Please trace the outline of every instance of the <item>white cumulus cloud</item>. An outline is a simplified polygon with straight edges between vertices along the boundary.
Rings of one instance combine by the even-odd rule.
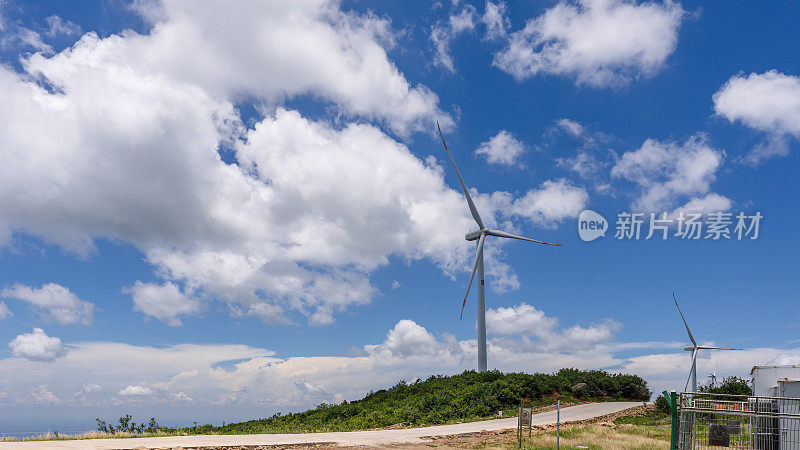
[[[132,296],[135,310],[164,322],[171,326],[181,326],[180,315],[191,315],[199,313],[203,307],[198,301],[188,297],[173,283],[167,282],[163,284],[137,282],[131,287],[124,290]]]
[[[487,141],[480,144],[474,154],[484,156],[489,163],[510,166],[514,165],[525,150],[523,143],[515,138],[511,133],[505,130],[501,130],[498,134],[491,138]]]
[[[763,365],[771,366],[772,365],[796,365],[800,364],[800,354],[794,353],[779,353],[771,360],[764,363]]]
[[[48,320],[67,325],[79,323],[89,326],[93,321],[94,304],[80,299],[67,288],[55,283],[47,283],[38,288],[17,284],[0,291],[0,297],[13,298],[30,304],[39,315]],[[0,318],[3,315],[0,310]]]
[[[119,391],[118,394],[124,396],[138,397],[154,395],[155,391],[151,388],[146,386],[138,385],[129,385]]]
[[[393,356],[400,357],[419,355],[428,355],[436,353],[441,345],[436,338],[423,327],[411,320],[403,319],[398,322],[393,329],[388,332],[385,341],[380,347],[380,349],[389,351]]]
[[[141,14],[154,25],[149,34],[139,35],[129,32],[104,40],[105,56],[166,74],[172,78],[200,86],[213,95],[237,97],[250,94],[271,101],[308,94],[318,95],[340,106],[344,113],[382,120],[401,135],[416,130],[428,131],[436,118],[445,126],[452,125],[452,119],[438,109],[438,97],[424,86],[413,86],[389,59],[385,51],[394,45],[394,37],[389,20],[370,14],[364,15],[341,10],[339,1],[331,0],[307,0],[284,2],[252,2],[232,8],[225,0],[206,1],[200,5],[190,0],[163,0],[156,2],[136,2]]]
[[[504,209],[513,215],[526,218],[533,223],[551,227],[565,219],[577,217],[580,212],[585,208],[588,201],[588,195],[585,189],[574,185],[566,179],[558,179],[556,180],[548,180],[542,183],[539,188],[529,190],[525,195],[511,202]]]
[[[63,347],[60,339],[56,337],[50,337],[40,328],[34,328],[32,332],[19,335],[8,344],[9,348],[13,357],[27,359],[32,361],[51,362],[66,355],[66,351]]]
[[[599,87],[619,86],[642,75],[650,76],[659,70],[676,47],[678,39],[678,31],[684,12],[680,4],[668,0],[664,2],[642,2],[619,0],[581,0],[576,2],[570,1],[561,1],[541,15],[528,21],[523,29],[510,34],[507,46],[495,55],[493,65],[521,80],[535,76],[539,73],[574,76],[578,83]]]
[[[513,307],[502,307],[495,309],[491,308],[487,310],[487,322],[488,331],[494,334],[502,335],[525,334],[531,334],[543,329],[552,330],[557,324],[557,319],[545,316],[544,311],[538,310],[533,306],[523,303]]]
[[[730,206],[730,201],[718,194],[711,193],[711,184],[716,178],[716,173],[726,157],[724,151],[711,147],[705,135],[698,134],[688,138],[683,144],[670,141],[663,142],[652,139],[646,140],[639,149],[623,153],[611,170],[611,175],[616,178],[623,178],[637,184],[642,192],[632,205],[635,210],[643,212],[660,212],[678,208],[686,210],[686,206],[698,208],[717,207],[727,207],[723,211]]]
[[[559,322],[557,318],[549,317],[542,311],[525,303],[514,306],[486,310],[487,333],[501,335],[516,335],[523,336],[522,346],[538,346],[543,349],[563,351],[589,349],[599,345],[611,345],[614,338],[614,333],[622,325],[612,320],[604,320],[596,324],[585,327],[578,325],[563,329],[559,329]]]
[[[714,106],[716,114],[727,119],[731,122],[738,122],[768,135],[768,140],[753,149],[740,160],[751,165],[756,165],[773,156],[785,156],[788,152],[788,146],[785,140],[787,136],[800,137],[800,77],[781,73],[773,69],[762,74],[752,73],[748,75],[740,74],[731,77],[713,96]]]
[[[239,135],[239,119],[231,104],[195,86],[132,65],[135,59],[115,59],[128,44],[146,37],[134,36],[101,38],[88,33],[72,48],[51,58],[36,54],[25,66],[49,80],[62,93],[51,93],[20,75],[0,67],[0,83],[7,107],[0,111],[0,147],[15,150],[0,168],[0,203],[5,213],[0,228],[7,244],[11,230],[32,234],[79,254],[90,255],[96,238],[118,239],[133,244],[172,281],[184,281],[222,300],[244,304],[245,313],[258,314],[250,306],[265,301],[255,292],[265,292],[270,304],[289,303],[318,323],[330,323],[333,311],[368,300],[374,291],[364,273],[386,262],[393,252],[403,252],[414,258],[431,257],[451,271],[459,267],[468,252],[448,229],[466,229],[468,221],[457,194],[444,184],[440,168],[427,166],[401,145],[371,125],[353,125],[339,131],[324,123],[310,123],[296,112],[280,110],[265,119],[238,145],[239,165],[224,164],[216,150]],[[374,227],[381,222],[392,230]]]
[[[672,212],[672,216],[682,213],[698,213],[705,214],[729,211],[732,205],[732,201],[728,198],[716,193],[709,193],[704,196],[693,198],[683,205],[677,208]]]

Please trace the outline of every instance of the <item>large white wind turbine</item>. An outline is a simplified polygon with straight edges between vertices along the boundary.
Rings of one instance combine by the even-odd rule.
[[[692,383],[692,388],[691,392],[697,392],[696,358],[698,350],[743,350],[738,348],[729,348],[710,346],[699,346],[696,341],[679,307],[674,292],[673,297],[676,306],[681,316],[690,340],[693,346],[684,348],[685,351],[691,351],[691,365],[689,375],[687,379],[684,391],[688,388],[690,380]]]
[[[486,236],[490,236],[517,239],[548,245],[560,246],[560,244],[550,243],[498,230],[490,230],[485,227],[451,154],[446,144],[440,128],[437,121],[437,126],[442,142],[457,175],[472,216],[479,227],[478,231],[469,232],[464,236],[467,241],[477,240],[477,251],[473,268],[465,297],[462,303],[461,314],[462,319],[464,309],[473,280],[477,272],[479,281],[477,287],[477,317],[478,339],[478,372],[485,372],[487,368],[485,309],[484,271],[483,258],[483,248]]]

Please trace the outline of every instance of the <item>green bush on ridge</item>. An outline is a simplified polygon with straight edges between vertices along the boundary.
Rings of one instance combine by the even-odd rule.
[[[741,378],[734,376],[724,377],[723,382],[716,386],[712,387],[711,385],[701,385],[698,390],[700,393],[724,394],[735,395],[752,395],[752,390],[749,382]]]
[[[611,374],[601,370],[583,371],[575,369],[562,369],[554,374],[537,374],[466,371],[462,374],[451,376],[436,375],[415,383],[401,382],[389,389],[372,392],[360,400],[333,405],[324,403],[311,410],[298,413],[276,414],[272,417],[221,426],[206,425],[184,428],[181,432],[192,434],[237,434],[321,431],[344,431],[385,427],[397,424],[420,426],[471,420],[492,416],[501,410],[516,410],[522,398],[530,405],[541,406],[555,403],[557,399],[564,401],[602,401],[623,400],[646,401],[650,396],[645,380],[635,375]]]

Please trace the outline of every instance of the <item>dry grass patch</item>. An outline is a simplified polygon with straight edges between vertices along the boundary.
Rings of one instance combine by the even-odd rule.
[[[585,421],[562,424],[560,435],[560,448],[565,449],[669,449],[670,429],[669,418],[657,412],[651,404],[634,408],[602,417]],[[507,430],[502,432],[488,432],[464,435],[441,437],[428,446],[440,449],[458,448],[485,449],[499,449],[510,450],[518,448],[515,430]],[[557,449],[556,425],[535,426],[530,440],[526,433],[523,440],[523,449]]]
[[[631,450],[669,449],[669,430],[650,430],[640,426],[630,425],[597,424],[593,425],[569,427],[561,430],[560,449],[610,449]],[[427,446],[442,449],[456,448],[483,449],[497,449],[510,450],[519,448],[514,434],[505,434],[501,436],[482,436],[477,439],[469,439],[451,440],[447,442],[439,442]],[[522,449],[557,449],[557,439],[555,431],[544,432],[540,431],[533,434],[530,439],[525,435],[522,444]]]
[[[562,431],[560,441],[561,448],[568,449],[574,449],[584,447],[591,449],[669,449],[669,429],[665,434],[660,430],[652,430],[647,427],[628,425],[599,424],[590,426],[569,428]],[[549,432],[544,434],[535,435],[529,440],[523,440],[523,447],[531,449],[555,449],[557,441],[556,433]],[[506,448],[517,447],[512,444]]]

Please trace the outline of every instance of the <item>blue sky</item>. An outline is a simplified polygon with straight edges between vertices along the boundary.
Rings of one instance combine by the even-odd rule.
[[[95,416],[116,417],[129,411],[177,424],[228,421],[360,397],[367,391],[433,373],[455,373],[475,366],[474,293],[460,323],[458,312],[474,254],[462,235],[475,227],[434,129],[438,120],[484,219],[494,227],[565,245],[559,248],[490,239],[487,243],[489,366],[502,370],[551,371],[566,366],[637,372],[655,389],[682,388],[688,368],[684,333],[670,296],[675,291],[698,340],[748,349],[699,358],[699,379],[717,366],[718,374],[746,376],[751,366],[798,353],[796,293],[798,138],[800,134],[800,59],[789,47],[799,39],[797,4],[590,1],[578,2],[336,2],[254,3],[232,11],[220,1],[199,6],[183,1],[68,3],[8,1],[0,4],[0,152],[0,290],[0,412],[5,430],[90,427]],[[613,225],[619,212],[760,212],[763,216],[757,240],[615,240],[612,235],[584,243],[577,234],[577,216],[584,208],[598,211]]]

